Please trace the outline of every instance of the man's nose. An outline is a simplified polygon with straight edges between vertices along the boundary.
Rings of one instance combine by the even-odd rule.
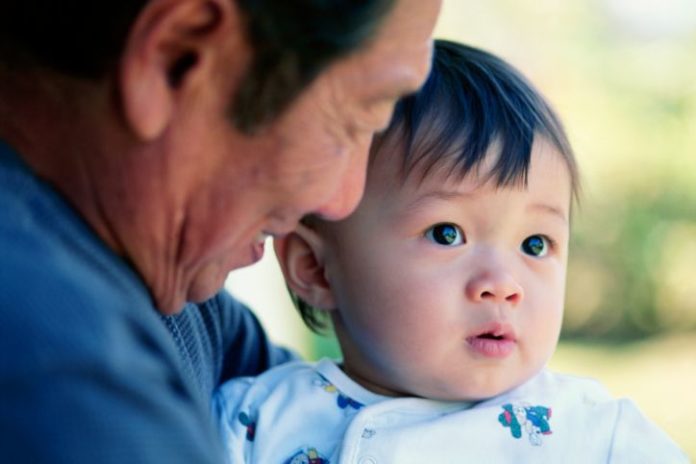
[[[500,264],[495,264],[479,271],[470,277],[465,288],[466,297],[471,301],[476,302],[489,302],[499,304],[508,304],[514,306],[518,305],[524,297],[524,291],[522,287],[512,274]]]
[[[356,209],[363,195],[365,187],[367,164],[369,145],[371,138],[370,138],[362,144],[349,162],[350,163],[343,175],[338,181],[339,185],[334,195],[317,210],[316,214],[327,220],[340,220],[345,218]]]
[[[359,176],[354,176],[350,179],[345,179],[333,197],[317,210],[317,214],[324,219],[333,221],[343,219],[355,210],[361,199],[364,190],[365,178],[364,173]]]

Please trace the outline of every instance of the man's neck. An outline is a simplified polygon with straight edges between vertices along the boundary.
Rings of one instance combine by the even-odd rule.
[[[100,197],[93,184],[98,177],[90,175],[90,171],[96,169],[100,158],[107,143],[96,143],[104,135],[104,119],[110,116],[104,96],[106,93],[99,83],[78,81],[52,75],[48,78],[43,78],[31,73],[24,75],[16,74],[10,76],[0,75],[0,137],[17,151],[19,155],[34,172],[64,196],[112,249],[119,253],[118,242],[109,227],[99,205]]]

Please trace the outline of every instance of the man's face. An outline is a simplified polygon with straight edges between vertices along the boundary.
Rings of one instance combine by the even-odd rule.
[[[234,130],[226,118],[227,109],[222,102],[231,101],[231,97],[210,96],[208,116],[194,124],[195,141],[181,133],[180,141],[200,154],[202,161],[194,161],[199,183],[188,200],[178,264],[180,288],[187,300],[199,301],[208,297],[220,287],[229,271],[258,261],[263,253],[263,239],[269,235],[281,235],[292,230],[300,218],[311,212],[332,220],[343,218],[353,210],[362,195],[368,150],[373,134],[388,124],[395,101],[402,95],[416,90],[426,78],[431,58],[431,35],[440,5],[440,1],[398,0],[394,9],[386,19],[374,41],[365,48],[335,63],[319,76],[279,118],[259,134],[247,137]]]
[[[535,142],[527,186],[498,188],[493,180],[483,183],[473,173],[461,181],[430,175],[422,184],[412,179],[402,186],[396,176],[398,162],[377,161],[371,167],[365,196],[355,212],[344,221],[321,224],[318,230],[324,241],[323,252],[324,276],[329,283],[336,309],[332,312],[335,330],[341,345],[346,373],[370,389],[388,395],[411,395],[450,400],[476,400],[491,397],[523,383],[542,368],[555,349],[562,321],[567,256],[570,180],[567,166],[561,155],[544,143]]]

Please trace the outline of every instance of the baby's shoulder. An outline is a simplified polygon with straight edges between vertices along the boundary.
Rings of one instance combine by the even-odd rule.
[[[304,361],[292,361],[274,367],[257,376],[242,377],[234,378],[224,383],[218,388],[216,395],[223,398],[229,398],[239,402],[241,397],[255,397],[257,401],[269,396],[285,392],[297,391],[297,386],[309,383],[317,377],[316,364]]]
[[[593,378],[544,370],[538,375],[525,385],[520,388],[521,392],[527,392],[541,394],[556,398],[561,401],[590,403],[595,404],[617,401],[602,383]]]

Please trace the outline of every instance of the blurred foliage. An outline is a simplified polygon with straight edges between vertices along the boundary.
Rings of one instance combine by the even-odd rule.
[[[680,331],[696,328],[696,273],[693,269],[696,265],[696,194],[683,186],[665,184],[663,189],[637,189],[593,203],[593,210],[579,213],[582,218],[574,226],[575,233],[572,241],[568,279],[568,292],[564,332],[565,336],[583,336],[619,338],[636,338],[668,331]]]

